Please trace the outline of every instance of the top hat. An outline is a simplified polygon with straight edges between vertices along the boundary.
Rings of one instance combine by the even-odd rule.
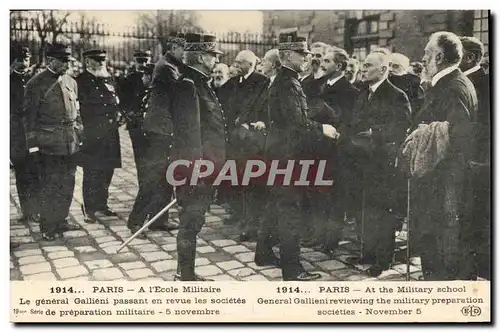
[[[73,61],[76,59],[71,56],[71,49],[70,47],[60,43],[55,43],[53,44],[48,44],[46,54],[47,56],[67,61]]]
[[[134,58],[143,59],[147,59],[152,57],[152,55],[151,51],[148,50],[144,51],[140,50],[136,50],[133,55]]]
[[[186,42],[185,35],[184,33],[180,32],[172,31],[171,33],[170,31],[167,41],[170,43],[174,43],[184,46]]]
[[[94,59],[104,60],[107,58],[107,54],[106,50],[98,49],[91,49],[83,52],[83,56],[86,57]]]
[[[303,53],[312,54],[308,49],[307,43],[307,39],[304,37],[297,36],[297,32],[292,32],[290,33],[286,33],[280,34],[279,39],[278,49],[281,51],[288,50]]]
[[[186,43],[184,49],[186,51],[200,51],[209,53],[220,54],[224,53],[217,49],[217,45],[216,36],[212,35],[193,33],[188,33],[185,35]]]

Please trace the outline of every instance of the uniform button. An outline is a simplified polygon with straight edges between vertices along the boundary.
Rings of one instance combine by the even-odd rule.
[[[108,105],[106,104],[102,105],[106,107]]]
[[[100,97],[103,97],[103,94],[101,94]]]

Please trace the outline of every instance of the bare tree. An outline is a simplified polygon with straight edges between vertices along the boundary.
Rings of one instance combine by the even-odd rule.
[[[192,31],[202,31],[201,27],[199,24],[199,15],[196,11],[182,10],[157,10],[159,11],[148,13],[140,13],[137,17],[137,25],[143,29],[153,32],[160,39],[166,36],[171,31],[183,31],[187,32]]]
[[[68,22],[68,17],[71,13],[60,11],[51,10],[47,11],[36,11],[36,17],[34,20],[34,25],[40,39],[41,46],[39,52],[39,61],[42,62],[44,61],[44,50],[47,43],[50,40],[51,43],[56,43],[59,36],[63,34],[63,29]]]

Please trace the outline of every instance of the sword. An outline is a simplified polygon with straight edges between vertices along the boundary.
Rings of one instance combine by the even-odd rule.
[[[146,223],[135,233],[128,239],[117,249],[117,253],[123,249],[123,248],[140,234],[150,225],[156,221],[158,219],[166,212],[171,208],[177,203],[177,199],[175,198],[157,214],[151,219]]]

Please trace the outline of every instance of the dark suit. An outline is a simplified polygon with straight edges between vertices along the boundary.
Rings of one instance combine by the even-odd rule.
[[[410,102],[413,114],[414,113],[418,112],[423,103],[424,99],[424,91],[420,84],[421,80],[417,75],[407,73],[400,76],[394,75],[389,76],[389,81],[398,88],[404,92],[407,96]]]
[[[398,171],[395,167],[397,149],[404,140],[406,131],[410,124],[411,108],[406,94],[391,84],[388,80],[384,80],[370,96],[370,90],[366,90],[361,93],[354,107],[353,116],[351,123],[344,132],[351,141],[350,152],[362,170],[361,180],[364,197],[364,213],[365,219],[363,225],[363,257],[365,262],[373,264],[375,269],[385,270],[389,268],[393,256],[396,224],[396,215],[394,210],[397,205],[397,183],[396,178]],[[371,129],[372,133],[362,145],[352,143],[360,136],[356,135],[361,132],[367,132]]]
[[[238,160],[239,168],[244,167],[244,162],[251,152],[245,145],[244,138],[245,129],[240,126],[252,119],[255,111],[255,104],[265,90],[268,84],[268,80],[264,75],[254,72],[246,78],[238,76],[230,79],[221,87],[217,93],[220,98],[221,103],[226,115],[229,138],[228,153],[228,158]],[[236,218],[240,217],[244,230],[251,234],[257,232],[258,224],[256,217],[252,212],[259,203],[252,199],[259,192],[253,192],[253,188],[233,187],[228,188],[224,187],[222,191],[224,196],[230,200],[230,204],[234,211]]]
[[[473,124],[477,115],[477,97],[472,83],[458,68],[441,78],[428,92],[425,105],[414,118],[416,123],[429,123],[435,121],[448,121],[450,126],[449,139],[449,146],[445,158],[437,167],[435,171],[423,177],[412,181],[414,209],[412,209],[412,247],[421,255],[423,272],[425,280],[440,280],[471,279],[473,270],[472,259],[473,248],[472,243],[477,240],[471,230],[470,223],[475,221],[470,219],[471,205],[471,193],[470,174],[468,168],[468,163],[474,155],[474,143]]]
[[[74,79],[67,75],[57,75],[48,70],[45,70],[35,76],[27,83],[25,91],[24,107],[26,118],[26,124],[27,144],[28,148],[39,147],[39,158],[37,162],[41,176],[39,199],[41,220],[40,231],[54,235],[63,225],[68,214],[74,190],[76,166],[75,154],[80,150],[82,127],[78,102],[78,88]]]
[[[116,86],[113,77],[97,77],[86,71],[77,78],[82,119],[84,127],[84,141],[80,158],[80,162],[83,169],[83,195],[85,207],[89,212],[102,211],[107,209],[108,191],[115,168],[121,168],[121,158],[118,117],[120,110],[119,100],[117,96]]]
[[[216,170],[220,170],[226,160],[225,149],[227,142],[225,120],[222,108],[215,94],[208,84],[209,77],[190,67],[186,67],[182,77],[178,84],[176,96],[172,110],[174,127],[175,146],[174,159],[182,159],[192,161],[202,158],[213,162]],[[177,237],[178,259],[178,268],[182,280],[195,280],[196,237],[205,223],[205,214],[212,201],[213,195],[212,183],[213,178],[204,179],[202,184],[191,186],[189,184],[191,172],[179,172],[187,177],[187,184],[178,187],[177,194],[179,209],[180,228]]]
[[[338,142],[324,137],[319,140],[310,142],[309,147],[310,155],[317,163],[322,160],[327,160],[327,168],[326,173],[334,182],[334,186],[327,188],[319,188],[311,187],[308,193],[308,205],[310,209],[310,215],[312,230],[312,235],[314,243],[325,247],[325,249],[334,250],[337,246],[342,234],[344,217],[344,213],[347,209],[350,200],[347,199],[349,179],[352,175],[353,166],[339,148]],[[310,119],[323,124],[330,124],[339,130],[349,124],[352,116],[352,109],[359,92],[344,76],[332,84],[327,81],[331,78],[325,75],[322,79],[323,83],[318,94],[314,99],[308,100],[309,111],[308,115]]]
[[[170,55],[166,55],[159,60],[154,68],[152,84],[145,109],[143,129],[146,148],[143,168],[144,180],[140,186],[132,211],[129,217],[128,224],[130,228],[141,226],[147,217],[152,217],[159,213],[171,199],[173,192],[173,188],[166,180],[165,176],[171,154],[171,150],[173,142],[172,107],[172,102],[176,92],[176,83],[180,75],[181,64]],[[154,229],[169,219],[167,213],[149,228]]]
[[[268,139],[266,149],[266,160],[280,160],[280,168],[284,168],[288,161],[298,159],[304,154],[304,145],[312,139],[322,137],[322,125],[307,118],[307,106],[306,97],[298,80],[298,73],[286,67],[282,67],[276,77],[269,91],[269,124]],[[303,196],[303,191],[300,187],[288,186],[283,186],[282,182],[283,176],[277,176],[274,184],[270,189],[270,196],[267,202],[266,211],[276,211],[276,219],[280,241],[280,253],[281,267],[284,280],[295,280],[304,270],[299,260],[300,248],[299,244],[300,234],[303,228],[303,220],[301,216],[301,203]],[[257,244],[263,247],[262,251],[272,255],[272,242]]]
[[[471,164],[474,178],[473,183],[474,189],[474,203],[472,216],[477,226],[475,232],[475,240],[476,248],[474,249],[476,262],[479,276],[486,278],[490,280],[491,276],[490,258],[491,252],[490,240],[491,234],[491,181],[490,158],[491,136],[491,130],[490,87],[490,78],[481,67],[480,69],[471,73],[467,76],[474,85],[478,99],[478,110],[475,134],[477,145],[474,158]]]
[[[36,166],[30,159],[26,143],[26,136],[24,124],[24,120],[25,116],[23,108],[24,90],[27,82],[31,77],[30,72],[20,73],[14,71],[10,76],[10,159],[15,173],[17,189],[21,211],[23,216],[28,218],[35,217],[38,212],[36,201],[36,195],[38,183],[38,174]]]

